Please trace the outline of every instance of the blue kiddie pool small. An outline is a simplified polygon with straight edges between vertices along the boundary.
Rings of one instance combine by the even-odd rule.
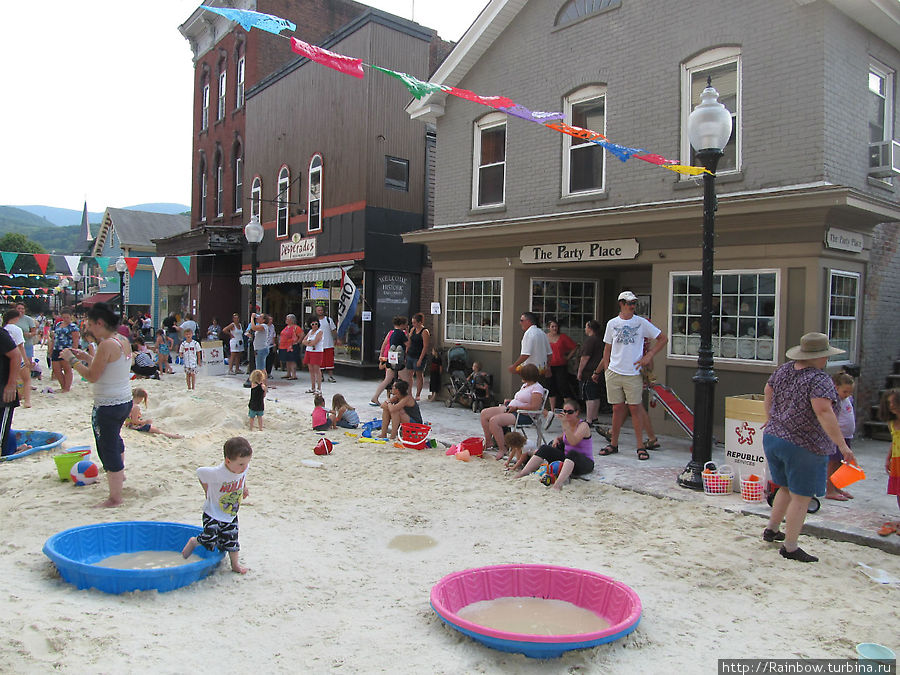
[[[35,453],[41,451],[50,450],[59,446],[67,439],[63,433],[33,430],[11,430],[8,444],[10,450],[14,450],[23,444],[27,444],[33,446],[29,449],[16,453],[6,454],[2,456],[2,461],[9,461],[21,458]]]
[[[197,547],[191,557],[199,560],[174,567],[147,569],[117,569],[98,566],[94,564],[113,555],[146,551],[181,551],[190,537],[201,533],[200,527],[180,523],[145,521],[128,521],[87,525],[63,531],[49,538],[42,549],[56,566],[64,580],[75,585],[79,589],[94,588],[107,593],[117,594],[140,590],[170,591],[190,584],[208,575],[225,556],[220,552],[211,552],[201,546]]]
[[[546,565],[509,564],[469,569],[446,576],[433,587],[430,598],[432,607],[441,619],[451,627],[491,648],[506,652],[521,653],[528,657],[543,659],[559,657],[567,651],[597,646],[623,637],[635,630],[641,618],[642,606],[638,594],[625,584],[595,572],[570,568]],[[609,627],[603,631],[565,635],[547,635],[511,633],[476,624],[458,616],[457,612],[472,603],[504,597],[535,598],[562,600],[591,611],[609,622]]]

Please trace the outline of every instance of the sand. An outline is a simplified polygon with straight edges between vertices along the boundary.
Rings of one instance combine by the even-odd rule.
[[[105,482],[81,488],[59,481],[50,452],[0,464],[5,538],[0,547],[4,636],[0,649],[0,672],[179,673],[202,670],[247,670],[255,672],[406,672],[431,673],[714,672],[717,658],[853,657],[855,644],[871,640],[897,649],[899,587],[877,585],[857,570],[857,560],[900,577],[900,558],[875,549],[803,537],[800,544],[823,560],[810,566],[781,559],[775,546],[761,542],[762,520],[692,503],[643,496],[594,481],[577,481],[557,495],[532,478],[511,481],[498,461],[457,462],[439,450],[414,451],[357,442],[338,431],[330,436],[339,443],[320,469],[303,467],[318,437],[310,428],[310,398],[281,386],[267,405],[264,433],[245,431],[247,392],[236,378],[200,378],[196,392],[186,392],[182,376],[170,376],[160,382],[139,383],[152,393],[147,415],[161,428],[186,434],[184,441],[127,431],[125,506],[112,510],[91,508],[106,496]],[[443,575],[469,567],[512,562],[557,564],[600,571],[631,585],[643,599],[644,615],[638,630],[620,641],[544,663],[490,650],[444,626],[429,607],[429,590]],[[63,581],[40,549],[48,537],[68,527],[117,520],[160,520],[200,524],[202,495],[194,469],[220,462],[222,442],[231,435],[247,435],[255,449],[249,475],[250,496],[240,508],[242,561],[251,570],[245,577],[232,573],[225,562],[207,579],[170,593],[145,592],[117,595],[78,590]],[[33,408],[17,410],[14,427],[65,431],[69,446],[91,443],[89,386],[79,381],[71,394],[36,394]],[[401,534],[432,537],[434,546],[389,546]]]

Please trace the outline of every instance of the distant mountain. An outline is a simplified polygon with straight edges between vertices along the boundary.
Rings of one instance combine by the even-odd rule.
[[[17,232],[42,245],[49,252],[56,252],[66,254],[77,254],[85,250],[86,242],[81,238],[80,225],[58,226],[53,224],[45,218],[39,216],[20,208],[8,206],[0,206],[0,236],[8,232]],[[95,237],[100,228],[99,221],[103,214],[96,214],[97,222],[91,224],[91,234]]]
[[[62,227],[81,224],[82,210],[68,209],[38,205],[22,205],[20,206],[4,207],[0,208],[15,208],[35,215],[45,220],[47,225]],[[148,203],[140,205],[121,207],[130,210],[145,211],[154,213],[173,214],[185,213],[190,210],[190,206],[174,203]],[[90,222],[98,222],[102,220],[103,212],[95,212],[89,211],[88,214]]]

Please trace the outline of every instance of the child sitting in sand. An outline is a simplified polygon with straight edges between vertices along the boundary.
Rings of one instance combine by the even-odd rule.
[[[402,423],[412,422],[422,424],[423,420],[418,404],[409,391],[410,384],[404,380],[396,380],[387,401],[380,404],[383,411],[381,433],[379,438],[386,438],[390,427],[390,440],[397,440],[399,430]]]
[[[328,417],[325,407],[325,399],[321,394],[317,393],[314,398],[314,409],[312,412],[312,421],[313,429],[317,431],[324,431],[332,428],[332,424]]]
[[[512,470],[519,470],[527,459],[524,449],[527,440],[525,436],[518,432],[512,431],[504,435],[504,441],[508,450],[508,455],[506,460],[505,469],[510,470],[512,463]]]
[[[196,383],[196,375],[202,363],[202,349],[199,343],[193,339],[193,331],[190,327],[183,330],[184,339],[179,346],[179,355],[183,360],[183,364],[187,387],[188,390],[194,390]]]
[[[334,394],[332,401],[332,412],[328,416],[332,428],[339,427],[349,429],[356,429],[359,424],[359,419],[357,411],[349,405],[341,394]]]
[[[239,530],[237,514],[242,500],[249,496],[249,491],[246,486],[246,475],[252,455],[252,449],[246,438],[234,437],[225,442],[223,451],[224,457],[223,463],[215,467],[201,467],[197,469],[197,475],[206,497],[203,512],[203,533],[189,539],[182,552],[183,558],[189,558],[197,545],[201,545],[211,551],[217,548],[221,551],[228,552],[232,570],[237,573],[244,574],[249,570],[239,564]]]
[[[137,431],[163,435],[169,438],[178,439],[183,438],[182,435],[165,432],[152,425],[152,419],[147,419],[142,417],[140,405],[147,407],[149,402],[149,395],[144,389],[136,388],[132,390],[133,399],[131,412],[125,423],[126,427]]]
[[[257,369],[251,372],[249,379],[251,384],[250,398],[248,406],[249,428],[252,432],[254,417],[258,422],[258,426],[259,432],[263,430],[264,401],[267,391],[267,384],[266,386],[267,375],[264,370]]]

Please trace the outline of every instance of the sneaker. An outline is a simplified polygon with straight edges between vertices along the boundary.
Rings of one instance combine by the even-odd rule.
[[[772,530],[767,528],[763,530],[762,539],[767,542],[779,542],[785,540],[785,535],[783,532]]]
[[[338,381],[332,376],[334,375],[329,375],[327,379],[328,382],[332,383],[336,383]]]
[[[781,556],[788,559],[795,560],[808,563],[813,562],[817,562],[819,559],[815,556],[808,554],[799,547],[792,552],[788,552],[786,548],[783,545],[780,549]]]
[[[155,372],[151,377],[151,379],[158,380],[160,379],[160,376],[158,372]]]

